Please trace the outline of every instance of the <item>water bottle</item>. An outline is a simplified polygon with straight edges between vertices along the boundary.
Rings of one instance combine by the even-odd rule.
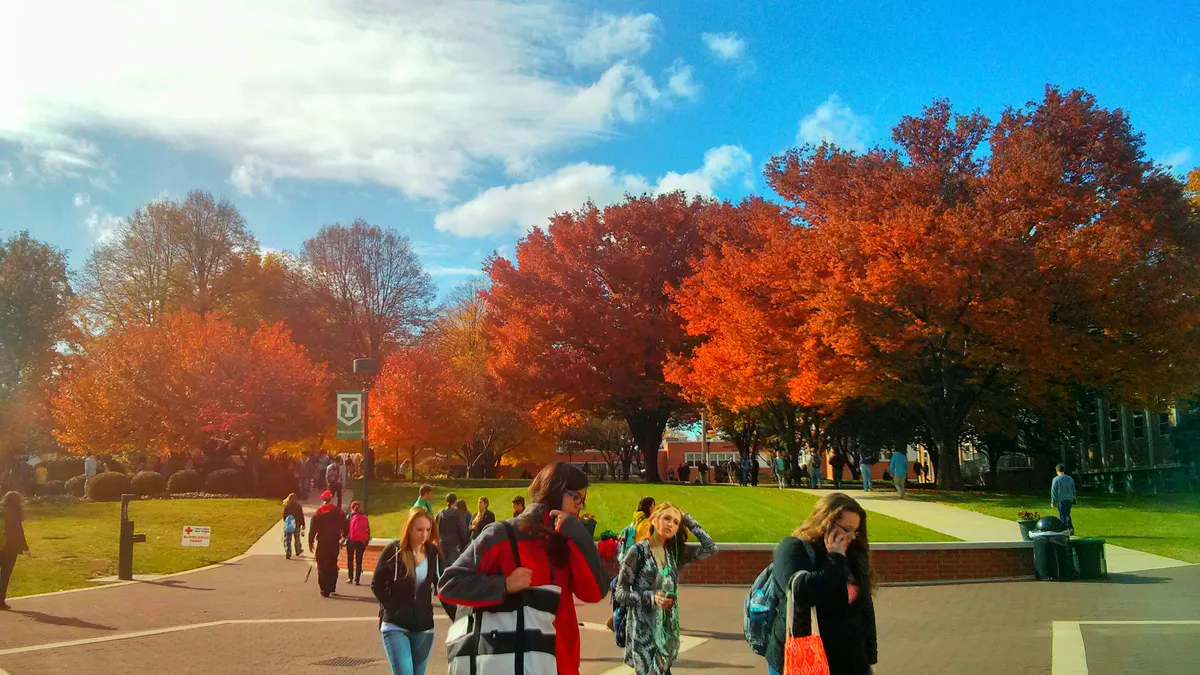
[[[676,586],[674,581],[670,575],[664,570],[663,578],[662,578],[660,590],[668,597],[674,600],[676,596]],[[664,619],[673,612],[674,606],[672,605],[671,609],[664,611]]]
[[[770,606],[765,592],[761,589],[756,591],[751,598],[749,608],[750,614],[764,614],[770,611]]]

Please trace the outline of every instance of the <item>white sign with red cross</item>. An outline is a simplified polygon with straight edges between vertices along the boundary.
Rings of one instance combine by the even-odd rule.
[[[211,531],[209,526],[184,526],[182,533],[182,546],[187,547],[208,547],[210,544]]]

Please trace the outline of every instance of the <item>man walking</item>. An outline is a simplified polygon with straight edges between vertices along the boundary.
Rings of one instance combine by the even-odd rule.
[[[1071,516],[1071,511],[1073,504],[1076,500],[1076,491],[1074,481],[1066,472],[1065,464],[1058,464],[1056,468],[1057,476],[1052,480],[1051,489],[1051,506],[1057,508],[1060,519],[1067,528],[1068,533],[1074,535],[1073,522]]]
[[[908,460],[906,454],[899,449],[895,449],[889,461],[889,471],[892,476],[893,482],[899,494],[900,499],[904,499],[907,475],[908,471]]]
[[[452,492],[446,495],[446,507],[435,516],[436,525],[447,562],[452,564],[470,542],[470,530],[467,515],[455,507],[457,500],[456,494]]]
[[[873,460],[870,454],[864,451],[860,458],[860,470],[864,487],[864,491],[870,491],[871,489],[873,476],[872,475]]]
[[[98,462],[93,455],[92,451],[88,450],[85,457],[84,464],[84,474],[88,480],[96,476],[98,472]]]
[[[348,536],[348,521],[341,508],[333,504],[333,494],[328,489],[319,496],[323,503],[314,513],[311,519],[309,529],[309,548],[315,552],[318,571],[318,582],[322,597],[329,597],[336,589],[338,577],[338,558],[342,540]]]
[[[337,461],[332,461],[325,470],[325,483],[327,487],[326,491],[334,495],[336,499],[338,508],[341,509],[342,493],[342,485],[340,481],[341,475]]]
[[[835,489],[839,490],[842,488],[843,472],[846,465],[846,458],[840,453],[835,451],[830,461],[833,470],[834,484]]]
[[[785,454],[781,452],[776,452],[773,462],[773,467],[779,488],[782,489],[786,487],[787,476],[786,478],[788,462]]]

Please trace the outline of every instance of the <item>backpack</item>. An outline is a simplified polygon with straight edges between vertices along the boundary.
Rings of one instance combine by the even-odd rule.
[[[349,540],[359,542],[369,541],[369,522],[366,516],[360,513],[352,516],[349,523]]]
[[[285,534],[291,534],[297,532],[296,523],[295,519],[293,515],[287,515],[284,519],[284,530]]]
[[[626,619],[629,608],[616,602],[615,592],[619,574],[610,581],[610,592],[614,638],[619,648],[624,648],[627,642],[626,625]],[[639,572],[644,563],[642,548],[636,547],[638,560],[636,568]],[[618,559],[623,560],[623,552]],[[632,528],[632,524],[626,528]]]
[[[755,653],[761,656],[765,656],[772,637],[774,624],[778,614],[780,601],[784,599],[785,593],[773,579],[773,563],[765,568],[756,578],[744,602],[743,619],[744,637]],[[815,561],[815,553],[810,543],[804,539],[800,539],[810,560]]]

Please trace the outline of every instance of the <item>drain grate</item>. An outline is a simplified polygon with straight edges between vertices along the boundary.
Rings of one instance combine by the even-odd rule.
[[[339,657],[312,664],[318,666],[341,667],[356,667],[368,665],[378,662],[380,659],[356,657]]]

